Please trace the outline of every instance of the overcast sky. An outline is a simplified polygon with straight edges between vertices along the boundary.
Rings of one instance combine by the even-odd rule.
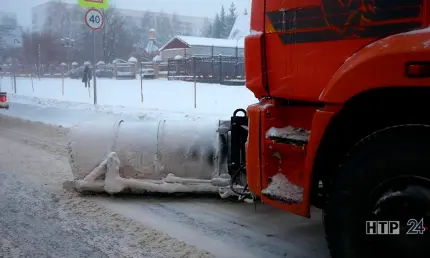
[[[164,12],[195,16],[206,16],[213,17],[217,11],[219,11],[223,4],[227,10],[232,1],[237,6],[237,11],[242,12],[245,8],[249,8],[250,2],[252,0],[110,0],[110,2],[115,4],[117,7],[130,9],[141,10],[159,11],[163,10]],[[18,22],[22,25],[27,26],[31,24],[31,7],[50,1],[48,0],[0,0],[1,11],[15,12],[18,18]],[[79,0],[61,0],[64,2],[73,3],[77,3]]]

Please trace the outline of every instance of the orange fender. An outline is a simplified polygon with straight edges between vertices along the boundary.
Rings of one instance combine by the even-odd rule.
[[[426,86],[430,86],[430,78],[409,78],[405,76],[405,63],[413,61],[426,61],[430,60],[430,26],[429,28],[402,33],[385,38],[368,45],[357,52],[344,62],[344,64],[337,70],[318,99],[327,103],[344,103],[352,97],[358,94],[371,89],[387,87]]]

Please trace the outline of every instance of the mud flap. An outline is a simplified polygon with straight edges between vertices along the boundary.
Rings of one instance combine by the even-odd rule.
[[[305,217],[309,217],[309,189],[310,175],[306,173],[306,168],[307,148],[310,136],[310,130],[316,109],[315,107],[282,105],[273,100],[266,100],[248,108],[248,114],[250,118],[250,123],[249,128],[250,132],[247,151],[247,166],[248,182],[250,190],[261,198],[262,202],[276,207]]]

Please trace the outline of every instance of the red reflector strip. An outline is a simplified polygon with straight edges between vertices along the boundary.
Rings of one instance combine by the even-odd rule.
[[[407,69],[407,74],[409,75],[416,76],[420,76],[423,72],[423,66],[421,65],[409,65]]]
[[[411,63],[406,65],[406,76],[411,77],[430,77],[430,63]]]

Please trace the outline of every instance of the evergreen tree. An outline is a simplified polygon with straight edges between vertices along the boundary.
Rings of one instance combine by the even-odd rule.
[[[229,28],[227,18],[224,7],[223,5],[221,8],[220,16],[219,14],[220,22],[220,38],[228,38],[229,34]]]
[[[202,37],[212,37],[212,33],[213,23],[212,25],[208,18],[205,18],[201,33],[200,33]]]
[[[226,32],[228,33],[227,38],[228,38],[237,18],[238,14],[236,12],[236,8],[234,3],[232,2],[229,9],[229,13],[227,17],[226,18]]]
[[[221,16],[217,13],[215,17],[214,23],[212,29],[213,34],[212,35],[213,38],[221,38],[222,28],[222,23],[220,17]]]

